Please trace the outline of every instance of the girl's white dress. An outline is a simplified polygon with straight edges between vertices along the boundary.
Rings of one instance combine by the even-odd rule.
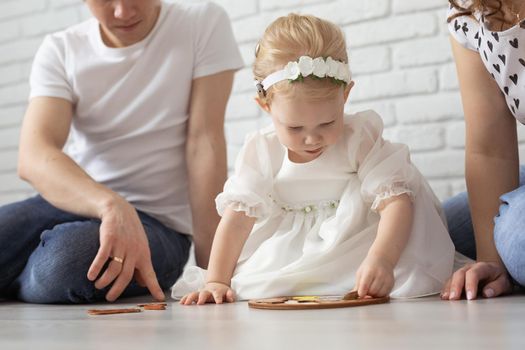
[[[408,243],[394,271],[395,281],[390,297],[414,297],[438,293],[452,272],[454,260],[454,247],[449,237],[439,202],[418,170],[411,164],[407,146],[386,141],[382,137],[383,125],[379,116],[372,110],[345,117],[343,136],[315,160],[300,164],[289,161],[286,148],[279,143],[273,127],[254,133],[248,137],[237,159],[235,173],[226,183],[223,192],[216,198],[217,210],[222,215],[227,205],[258,219],[244,247],[232,279],[231,285],[239,300],[288,295],[326,295],[343,294],[354,288],[356,272],[375,239],[380,217],[377,210],[385,199],[405,193],[412,198],[414,205],[414,222]],[[190,265],[172,289],[172,296],[176,298],[204,287],[207,271]]]

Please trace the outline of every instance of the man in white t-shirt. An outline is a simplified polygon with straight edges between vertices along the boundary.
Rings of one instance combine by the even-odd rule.
[[[230,94],[234,71],[243,66],[227,15],[215,4],[206,2],[169,4],[156,0],[85,0],[94,18],[46,37],[35,58],[31,74],[31,95],[21,132],[18,174],[40,193],[37,197],[0,207],[0,294],[30,302],[87,302],[150,293],[158,300],[164,300],[163,289],[169,288],[179,276],[187,259],[191,240],[195,243],[196,263],[205,268],[218,219],[213,200],[221,190],[226,177],[226,150],[223,127],[225,107]]]

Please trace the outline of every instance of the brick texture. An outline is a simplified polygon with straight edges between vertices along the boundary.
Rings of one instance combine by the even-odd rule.
[[[464,122],[456,75],[448,40],[445,22],[446,0],[376,0],[358,1],[336,0],[216,0],[226,9],[232,20],[232,27],[247,66],[236,75],[232,97],[227,108],[226,123],[229,163],[231,168],[246,134],[270,122],[255,104],[250,66],[253,61],[254,46],[265,27],[276,17],[290,12],[311,13],[328,19],[340,24],[347,38],[352,69],[356,83],[347,106],[347,111],[352,112],[372,108],[382,114],[385,124],[385,133],[392,141],[407,143],[412,152],[412,158],[441,199],[464,190]],[[21,122],[27,103],[29,70],[32,58],[46,33],[58,30],[84,19],[90,15],[82,1],[74,0],[3,0],[0,7],[0,204],[24,198],[33,193],[31,187],[17,178],[16,169],[18,136]],[[520,152],[525,153],[525,134],[520,130]]]

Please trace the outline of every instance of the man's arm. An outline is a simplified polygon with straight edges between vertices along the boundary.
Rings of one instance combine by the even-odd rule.
[[[61,98],[45,97],[36,97],[31,100],[26,113],[21,131],[19,151],[18,172],[20,177],[31,184],[45,199],[58,208],[83,216],[100,218],[104,207],[115,195],[112,191],[98,184],[91,178],[71,159],[62,150],[67,139],[72,119],[72,106],[70,102]]]
[[[135,271],[137,278],[147,285],[155,298],[163,300],[163,293],[158,284],[152,267],[148,243],[141,223],[135,210],[126,200],[110,189],[96,182],[62,151],[68,135],[72,120],[73,110],[72,104],[65,99],[50,97],[35,97],[30,101],[21,130],[18,171],[20,177],[31,184],[43,197],[57,208],[86,217],[99,218],[102,222],[100,230],[100,238],[101,246],[88,273],[89,280],[95,280],[111,255],[124,258],[124,263],[112,262],[95,284],[96,288],[103,288],[114,281],[113,285],[106,297],[110,300],[115,300],[129,283]]]
[[[226,145],[224,134],[224,116],[227,103],[232,87],[234,71],[225,71],[220,73],[195,79],[192,86],[186,154],[188,170],[190,203],[193,221],[193,235],[197,264],[201,267],[206,268],[208,264],[213,237],[220,219],[215,208],[215,198],[222,190],[227,176]]]

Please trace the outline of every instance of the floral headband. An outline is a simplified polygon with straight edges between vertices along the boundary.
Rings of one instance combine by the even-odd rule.
[[[311,76],[318,79],[326,78],[330,78],[337,84],[348,84],[351,80],[351,72],[348,64],[335,60],[330,57],[326,58],[320,57],[314,58],[307,56],[302,56],[296,61],[292,61],[288,62],[284,69],[275,72],[269,75],[261,82],[256,80],[255,84],[258,91],[259,95],[266,96],[266,91],[273,85],[284,80],[288,80],[291,82],[303,81],[306,77]]]

